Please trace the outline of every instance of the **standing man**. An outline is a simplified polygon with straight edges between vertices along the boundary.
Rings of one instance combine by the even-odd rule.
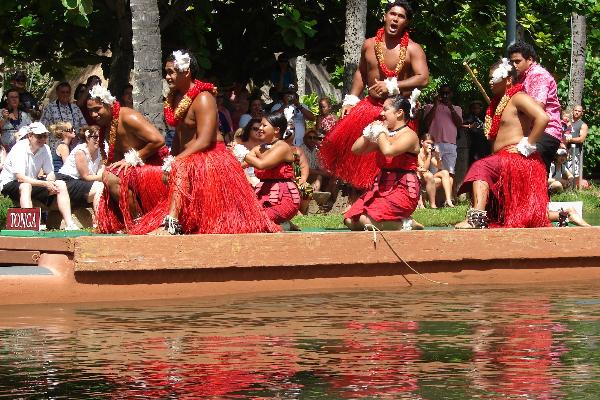
[[[434,99],[434,103],[426,105],[424,110],[425,116],[425,124],[429,132],[432,136],[439,150],[443,166],[447,169],[451,177],[452,184],[454,178],[457,155],[457,147],[456,142],[459,129],[463,125],[462,116],[462,109],[458,106],[452,105],[452,98],[453,92],[449,84],[444,84],[440,87],[438,95]]]
[[[578,185],[581,178],[583,178],[582,174],[583,152],[583,144],[586,139],[588,132],[588,125],[581,119],[584,113],[582,105],[577,105],[573,108],[572,115],[572,121],[570,134],[565,135],[565,140],[568,147],[570,144],[572,154],[571,169]]]
[[[98,229],[103,233],[115,233],[119,231],[131,229],[134,220],[151,209],[167,195],[167,189],[162,180],[161,164],[168,151],[164,145],[164,139],[160,132],[138,112],[130,108],[122,107],[105,87],[97,85],[92,88],[87,104],[90,115],[101,129],[99,143],[108,143],[108,154],[103,154],[107,167],[103,177],[104,189],[98,212]]]
[[[278,232],[280,228],[269,220],[262,208],[239,163],[225,146],[222,135],[218,132],[218,109],[215,96],[217,91],[213,84],[203,82],[197,79],[199,68],[196,58],[188,50],[178,50],[168,57],[164,66],[165,78],[170,90],[164,105],[165,119],[168,125],[176,128],[172,149],[172,156],[166,159],[162,168],[169,183],[169,189],[163,200],[149,213],[136,222],[132,234],[185,234]]]
[[[549,172],[550,166],[559,147],[562,137],[562,128],[560,114],[561,109],[557,94],[557,85],[555,80],[549,72],[537,63],[537,55],[532,45],[520,40],[519,40],[507,48],[512,65],[516,68],[518,75],[518,82],[523,84],[525,92],[533,98],[544,110],[549,117],[549,121],[545,130],[545,134],[538,140],[536,145],[546,167],[546,171]]]
[[[40,121],[48,128],[52,125],[61,122],[70,122],[75,132],[79,132],[79,130],[82,126],[86,125],[86,121],[81,111],[77,105],[72,103],[71,88],[69,82],[61,82],[56,87],[57,100],[49,103],[43,112]],[[49,147],[54,152],[58,143],[58,139],[51,137]],[[75,147],[78,143],[77,136],[70,144],[71,149]]]
[[[293,107],[293,121],[295,130],[294,141],[294,146],[301,146],[304,142],[304,136],[306,129],[306,120],[312,121],[316,121],[316,116],[312,113],[308,107],[300,103],[295,85],[291,85],[283,91],[282,98],[282,103],[278,103],[273,106],[271,110],[273,112],[279,110],[283,110],[291,106]]]
[[[360,189],[367,189],[371,187],[379,170],[375,162],[375,153],[361,156],[355,155],[351,152],[352,146],[365,127],[380,116],[383,106],[383,102],[387,97],[401,93],[407,95],[415,88],[422,88],[428,84],[429,74],[425,54],[420,45],[409,38],[408,27],[414,11],[407,0],[396,0],[385,4],[384,26],[378,30],[376,36],[366,39],[363,44],[358,68],[354,75],[351,90],[344,100],[342,110],[342,118],[332,129],[326,137],[319,153],[324,167],[334,175]],[[359,97],[367,86],[369,95],[361,101]]]
[[[516,82],[516,71],[505,57],[490,68],[490,84],[494,97],[486,114],[485,133],[492,144],[493,154],[475,162],[468,171],[459,192],[471,192],[472,207],[467,211],[467,219],[454,227],[461,229],[487,228],[488,226],[514,228],[541,227],[549,225],[547,208],[548,204],[547,177],[542,160],[536,149],[536,143],[542,138],[549,118],[541,107],[529,96],[523,92],[523,85]]]

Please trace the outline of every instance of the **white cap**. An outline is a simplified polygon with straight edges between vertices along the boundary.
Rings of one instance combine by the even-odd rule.
[[[39,122],[32,122],[28,127],[28,131],[31,133],[38,135],[46,133],[50,133],[49,132],[45,126],[45,125]]]
[[[26,126],[23,126],[17,131],[16,136],[17,140],[20,140],[24,138],[29,132],[29,125],[24,125]]]
[[[562,148],[558,148],[556,154],[559,155],[566,155],[567,153],[566,149]]]

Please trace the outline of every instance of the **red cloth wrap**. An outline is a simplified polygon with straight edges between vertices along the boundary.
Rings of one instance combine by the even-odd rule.
[[[537,152],[528,157],[502,149],[498,152],[475,162],[469,170],[458,193],[471,191],[472,183],[478,180],[486,182],[490,189],[487,208],[491,227],[518,228],[530,228],[551,226],[546,212],[549,201],[547,186],[545,166],[540,156]]]
[[[278,224],[288,221],[294,217],[298,211],[301,198],[300,193],[294,179],[295,179],[293,168],[290,164],[282,163],[278,167],[267,170],[263,170],[255,169],[255,176],[261,180],[255,188],[255,192],[259,202],[271,220]]]
[[[145,234],[160,228],[164,218],[168,213],[174,194],[178,194],[179,199],[178,210],[178,219],[185,234],[220,234],[277,232],[281,229],[269,220],[258,203],[243,171],[240,164],[226,148],[223,142],[219,142],[210,148],[173,162],[169,179],[169,191],[153,210],[139,220],[129,233],[136,234]]]
[[[162,181],[162,162],[169,152],[168,148],[163,146],[159,151],[146,160],[144,166],[129,167],[126,172],[123,168],[118,174],[114,171],[106,171],[104,177],[104,190],[100,200],[97,218],[98,224],[98,231],[102,233],[115,233],[121,231],[129,231],[133,225],[133,217],[130,212],[128,199],[130,190],[136,200],[138,207],[138,212],[142,215],[153,209],[168,193],[167,187]],[[118,203],[111,199],[106,180],[109,172],[117,176],[120,181],[120,194]]]
[[[337,177],[359,189],[370,189],[379,171],[375,159],[375,153],[363,155],[354,155],[351,150],[353,144],[361,135],[366,126],[380,117],[384,100],[368,96],[351,109],[350,113],[340,120],[327,134],[319,150],[319,156],[324,167]],[[409,127],[417,132],[417,124],[415,119],[408,123]]]
[[[417,207],[420,190],[420,183],[416,174],[417,164],[417,157],[412,154],[405,153],[395,157],[385,157],[380,153],[376,153],[376,162],[381,171],[370,190],[363,194],[344,215],[345,218],[359,218],[363,213],[378,222],[383,221],[395,221],[410,217]]]

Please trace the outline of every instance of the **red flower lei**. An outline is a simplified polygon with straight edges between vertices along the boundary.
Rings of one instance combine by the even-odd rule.
[[[409,35],[407,29],[397,43],[401,44],[400,45],[400,51],[398,64],[394,70],[390,70],[386,64],[385,64],[383,47],[384,35],[384,28],[380,28],[377,32],[375,39],[375,51],[379,66],[384,75],[389,78],[398,76],[404,65],[406,56],[407,48],[409,41]]]
[[[105,159],[104,163],[109,165],[113,163],[115,142],[116,142],[117,132],[119,120],[120,108],[120,104],[117,100],[113,104],[111,109],[112,113],[112,117],[110,125],[110,129],[108,139],[108,143],[109,147],[108,154]],[[106,139],[106,128],[102,128],[100,131],[100,144],[101,153],[104,153],[104,146],[103,144]]]
[[[197,95],[203,91],[209,91],[214,94],[216,94],[216,88],[213,84],[201,82],[200,80],[194,80],[194,86],[191,87],[180,101],[175,110],[174,111],[172,105],[173,103],[174,93],[170,93],[164,103],[164,114],[167,124],[175,127],[182,121],[193,101],[197,96]]]
[[[523,90],[523,84],[518,83],[506,90],[505,94],[501,97],[497,96],[493,99],[486,111],[486,114],[484,126],[484,131],[488,140],[495,140],[498,133],[502,114],[506,106],[512,97],[517,93]]]

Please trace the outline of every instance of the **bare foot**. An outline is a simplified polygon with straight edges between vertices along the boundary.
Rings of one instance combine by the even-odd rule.
[[[147,235],[158,236],[170,236],[169,232],[166,230],[165,230],[163,226],[160,227],[148,233]]]
[[[413,219],[412,220],[412,225],[411,229],[414,230],[424,230],[424,225],[420,224],[420,223]]]
[[[574,208],[571,208],[567,209],[569,221],[578,226],[583,227],[590,227],[591,225],[584,220],[577,212]]]
[[[471,225],[468,221],[469,220],[465,220],[463,221],[458,223],[454,226],[456,230],[457,229],[475,229],[475,227]]]
[[[451,200],[448,200],[445,202],[445,206],[450,208],[454,208],[455,207]]]

